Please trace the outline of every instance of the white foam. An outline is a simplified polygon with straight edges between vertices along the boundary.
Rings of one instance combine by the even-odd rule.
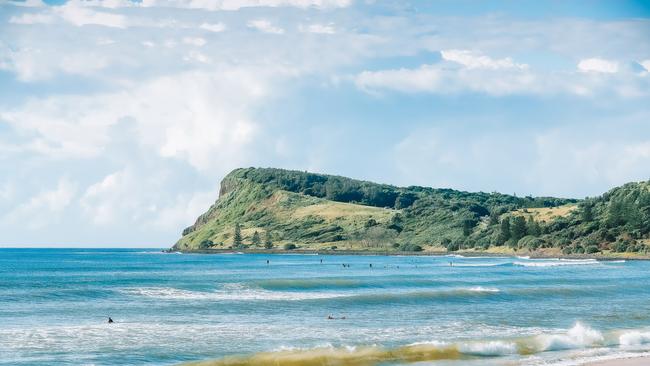
[[[453,266],[458,267],[490,267],[501,266],[505,264],[507,264],[507,262],[503,262],[501,263],[454,263]]]
[[[431,340],[433,341],[426,341],[416,342],[408,344],[408,346],[419,346],[424,345],[438,347],[440,348],[447,347],[450,345],[448,342],[443,342],[435,340]]]
[[[619,344],[622,346],[636,346],[648,343],[650,343],[650,332],[631,331],[623,333],[619,337]]]
[[[598,262],[596,261],[598,260],[589,258],[587,259],[574,259],[562,258],[558,260],[560,261],[567,262]]]
[[[225,286],[223,290],[211,291],[195,291],[164,287],[150,287],[128,288],[121,290],[130,295],[142,296],[167,300],[201,300],[224,301],[255,301],[259,300],[270,301],[295,301],[317,299],[323,299],[341,297],[346,295],[337,293],[315,292],[280,292],[246,288],[233,286]]]
[[[498,288],[490,287],[474,286],[476,287],[471,287],[467,289],[468,291],[475,292],[479,292],[496,293],[501,291]]]
[[[595,265],[601,263],[596,260],[565,260],[561,259],[559,260],[530,261],[525,262],[517,261],[513,262],[513,265],[517,266],[530,267],[551,267],[566,266],[589,265]]]
[[[482,356],[501,356],[515,354],[517,353],[517,347],[515,343],[503,341],[489,341],[487,342],[479,342],[463,343],[459,345],[459,351],[464,354]]]
[[[566,334],[550,335],[541,335],[537,336],[541,351],[554,351],[589,347],[604,343],[604,337],[600,332],[593,329],[578,322],[572,328],[568,330]]]

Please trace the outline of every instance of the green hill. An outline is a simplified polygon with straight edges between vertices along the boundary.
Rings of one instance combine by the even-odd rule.
[[[336,176],[278,169],[247,168],[234,170],[223,179],[218,200],[187,229],[172,249],[185,251],[220,249],[292,249],[378,251],[395,251],[486,250],[495,252],[518,251],[577,253],[618,252],[647,252],[650,232],[650,182],[630,183],[612,190],[599,197],[583,200],[543,197],[519,197],[496,193],[474,193],[414,186],[398,187]]]

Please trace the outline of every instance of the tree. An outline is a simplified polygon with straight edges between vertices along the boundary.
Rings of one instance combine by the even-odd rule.
[[[500,231],[498,239],[499,244],[503,244],[506,242],[511,238],[510,221],[509,217],[506,217],[501,220]]]
[[[538,237],[541,233],[541,228],[539,224],[536,220],[534,220],[532,216],[529,216],[527,224],[527,234],[533,236]]]
[[[467,237],[468,236],[470,235],[475,225],[475,221],[474,221],[470,219],[464,219],[462,225],[463,236]]]
[[[511,238],[515,243],[517,242],[527,234],[526,221],[524,217],[522,216],[517,216],[513,218],[513,223],[511,227]]]
[[[234,229],[234,234],[233,241],[234,247],[240,247],[242,244],[241,228],[239,224],[240,223],[236,223]]]
[[[273,245],[271,237],[271,233],[268,231],[267,230],[265,234],[264,245],[265,249],[272,249],[273,247]]]
[[[499,222],[499,214],[495,211],[497,210],[492,210],[490,213],[489,224],[490,226],[497,225]]]
[[[589,222],[593,221],[594,217],[593,216],[593,205],[589,202],[585,202],[582,206],[581,214],[581,218],[583,222]]]
[[[607,215],[607,221],[610,227],[615,227],[624,224],[624,218],[625,210],[623,202],[617,198],[612,198],[609,204]]]
[[[395,230],[385,228],[378,226],[374,226],[367,229],[362,233],[361,240],[363,244],[367,247],[373,247],[378,248],[383,247],[387,247],[394,242],[398,234]]]
[[[418,197],[413,194],[409,193],[399,193],[399,194],[396,199],[394,204],[394,208],[398,210],[410,207],[415,201]]]
[[[257,230],[253,234],[251,241],[254,246],[259,246],[261,242],[260,236]]]

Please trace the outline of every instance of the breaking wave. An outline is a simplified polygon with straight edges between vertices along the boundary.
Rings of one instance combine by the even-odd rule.
[[[594,259],[544,259],[540,260],[518,261],[512,263],[516,266],[531,267],[550,267],[567,266],[590,265],[596,265],[602,263]]]
[[[196,291],[165,287],[144,287],[123,289],[122,292],[131,295],[148,297],[166,300],[202,300],[225,301],[254,301],[258,300],[267,301],[293,301],[334,298],[344,296],[345,294],[321,292],[289,292],[269,291],[261,289],[256,289],[246,288],[242,286],[230,285],[232,286],[225,286],[222,290],[210,291]]]
[[[532,355],[552,351],[579,349],[593,349],[604,346],[618,346],[635,345],[641,342],[650,342],[650,334],[638,331],[629,331],[621,333],[619,342],[613,344],[606,344],[606,335],[579,322],[563,333],[541,335],[509,339],[450,342],[432,341],[417,342],[394,348],[386,348],[379,346],[342,346],[336,347],[329,345],[307,348],[282,347],[273,351],[238,357],[228,357],[216,360],[192,363],[186,365],[201,366],[251,366],[274,365],[309,366],[336,365],[370,366],[406,362],[410,363],[419,362],[484,358],[518,355]]]

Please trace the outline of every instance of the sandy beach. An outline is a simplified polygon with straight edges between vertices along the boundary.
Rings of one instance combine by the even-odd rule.
[[[621,359],[617,360],[601,361],[593,363],[589,363],[584,366],[646,366],[650,365],[650,358],[646,357],[637,357],[639,358]]]

